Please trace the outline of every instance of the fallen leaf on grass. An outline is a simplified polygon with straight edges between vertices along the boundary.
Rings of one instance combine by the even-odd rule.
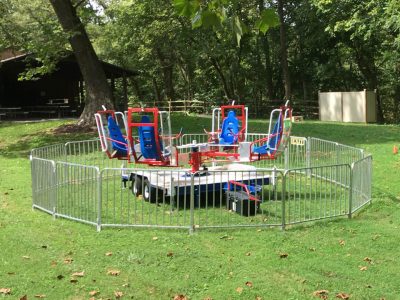
[[[372,264],[372,259],[368,257],[366,257],[362,260],[369,263],[370,264]]]
[[[18,300],[28,300],[27,295],[23,295],[25,296],[23,296]]]
[[[173,299],[174,300],[188,300],[188,299],[185,295],[179,294],[177,295],[175,295]]]
[[[286,253],[281,253],[279,254],[280,258],[287,258],[288,256],[288,254]]]
[[[256,296],[255,300],[262,300],[262,297],[258,296]]]
[[[47,296],[43,294],[38,294],[33,297],[38,298],[44,298]]]
[[[238,287],[237,289],[236,287],[236,293],[237,291],[240,295],[243,291],[243,288],[242,287]]]
[[[158,236],[157,238],[156,236],[151,239],[154,240],[154,241],[159,239],[158,238]]]
[[[11,293],[11,288],[0,288],[0,294],[5,294],[6,295]]]
[[[123,292],[119,291],[114,291],[114,294],[117,299],[122,297],[123,296]]]
[[[344,240],[340,240],[339,243],[340,246],[344,246],[345,245],[345,241]]]
[[[72,276],[79,277],[83,277],[84,275],[84,271],[80,272],[76,272],[72,274]]]
[[[338,293],[336,296],[336,298],[342,299],[346,300],[350,298],[350,295],[349,295],[345,293]]]
[[[108,270],[107,273],[108,275],[117,276],[121,273],[120,272],[119,270]]]
[[[252,282],[248,281],[244,284],[249,287],[253,287],[253,286]]]
[[[112,252],[107,252],[106,251],[105,256],[112,256]]]
[[[322,299],[328,299],[328,297],[329,291],[327,290],[318,290],[314,292],[313,291],[313,295]]]
[[[68,257],[64,259],[64,264],[71,264],[73,261],[73,259]]]
[[[100,291],[92,290],[94,291],[90,291],[89,294],[90,296],[94,296],[98,294],[99,292]]]
[[[309,251],[315,252],[316,250],[317,249],[312,247],[308,249],[310,250]]]
[[[248,256],[251,256],[251,252],[248,252],[244,255]]]
[[[22,256],[22,258],[26,259],[30,259],[30,257],[28,256]]]
[[[368,268],[365,266],[359,266],[359,270],[362,271],[366,271]]]
[[[51,261],[51,266],[53,267],[57,266],[57,262],[55,261]]]

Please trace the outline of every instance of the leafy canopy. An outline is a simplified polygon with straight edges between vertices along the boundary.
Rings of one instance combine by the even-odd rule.
[[[240,14],[240,1],[230,0],[210,0],[206,1],[194,0],[173,0],[173,4],[176,11],[179,15],[187,17],[191,19],[192,27],[194,29],[199,27],[210,28],[216,31],[221,29],[225,23],[229,25],[236,38],[237,44],[239,46],[243,35],[250,30],[242,20]],[[265,34],[269,29],[279,25],[279,19],[274,9],[270,8],[264,8],[252,26],[256,31]]]

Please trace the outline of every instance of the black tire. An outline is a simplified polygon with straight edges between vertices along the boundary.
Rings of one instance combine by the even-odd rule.
[[[138,176],[132,176],[132,184],[131,186],[133,195],[136,197],[137,197],[142,194],[142,178]]]
[[[148,179],[147,178],[144,180],[143,189],[143,196],[144,200],[153,203],[157,201],[157,189],[151,186],[151,185]]]

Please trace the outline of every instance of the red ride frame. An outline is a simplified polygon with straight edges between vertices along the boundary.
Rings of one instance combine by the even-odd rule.
[[[141,164],[155,165],[162,166],[169,165],[169,159],[165,159],[161,154],[160,156],[161,160],[149,159],[144,159],[143,161],[139,161],[139,159],[136,155],[134,148],[134,143],[132,135],[132,127],[149,126],[154,128],[155,140],[157,153],[161,153],[161,149],[158,132],[158,124],[159,112],[158,108],[128,108],[128,116],[127,120],[128,132],[128,138],[131,144],[132,148],[132,153],[136,163]],[[139,113],[152,113],[153,117],[153,123],[146,123],[134,122],[132,115]]]

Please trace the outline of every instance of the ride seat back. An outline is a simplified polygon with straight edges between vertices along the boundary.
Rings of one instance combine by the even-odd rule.
[[[109,132],[113,150],[117,151],[118,156],[126,156],[128,151],[127,150],[127,143],[124,137],[123,136],[121,131],[115,119],[111,116],[110,115],[107,119],[108,123],[107,127],[108,127]]]
[[[223,120],[220,137],[219,138],[219,143],[222,144],[227,144],[231,145],[237,142],[239,130],[239,122],[237,118],[236,117],[235,111],[229,111],[227,117]]]
[[[138,129],[140,146],[141,152],[144,158],[149,159],[153,159],[160,160],[160,154],[157,150],[156,139],[155,131],[153,126],[139,126]],[[141,117],[141,123],[151,123],[149,116],[145,115]],[[160,143],[160,148],[162,148],[161,141]]]

